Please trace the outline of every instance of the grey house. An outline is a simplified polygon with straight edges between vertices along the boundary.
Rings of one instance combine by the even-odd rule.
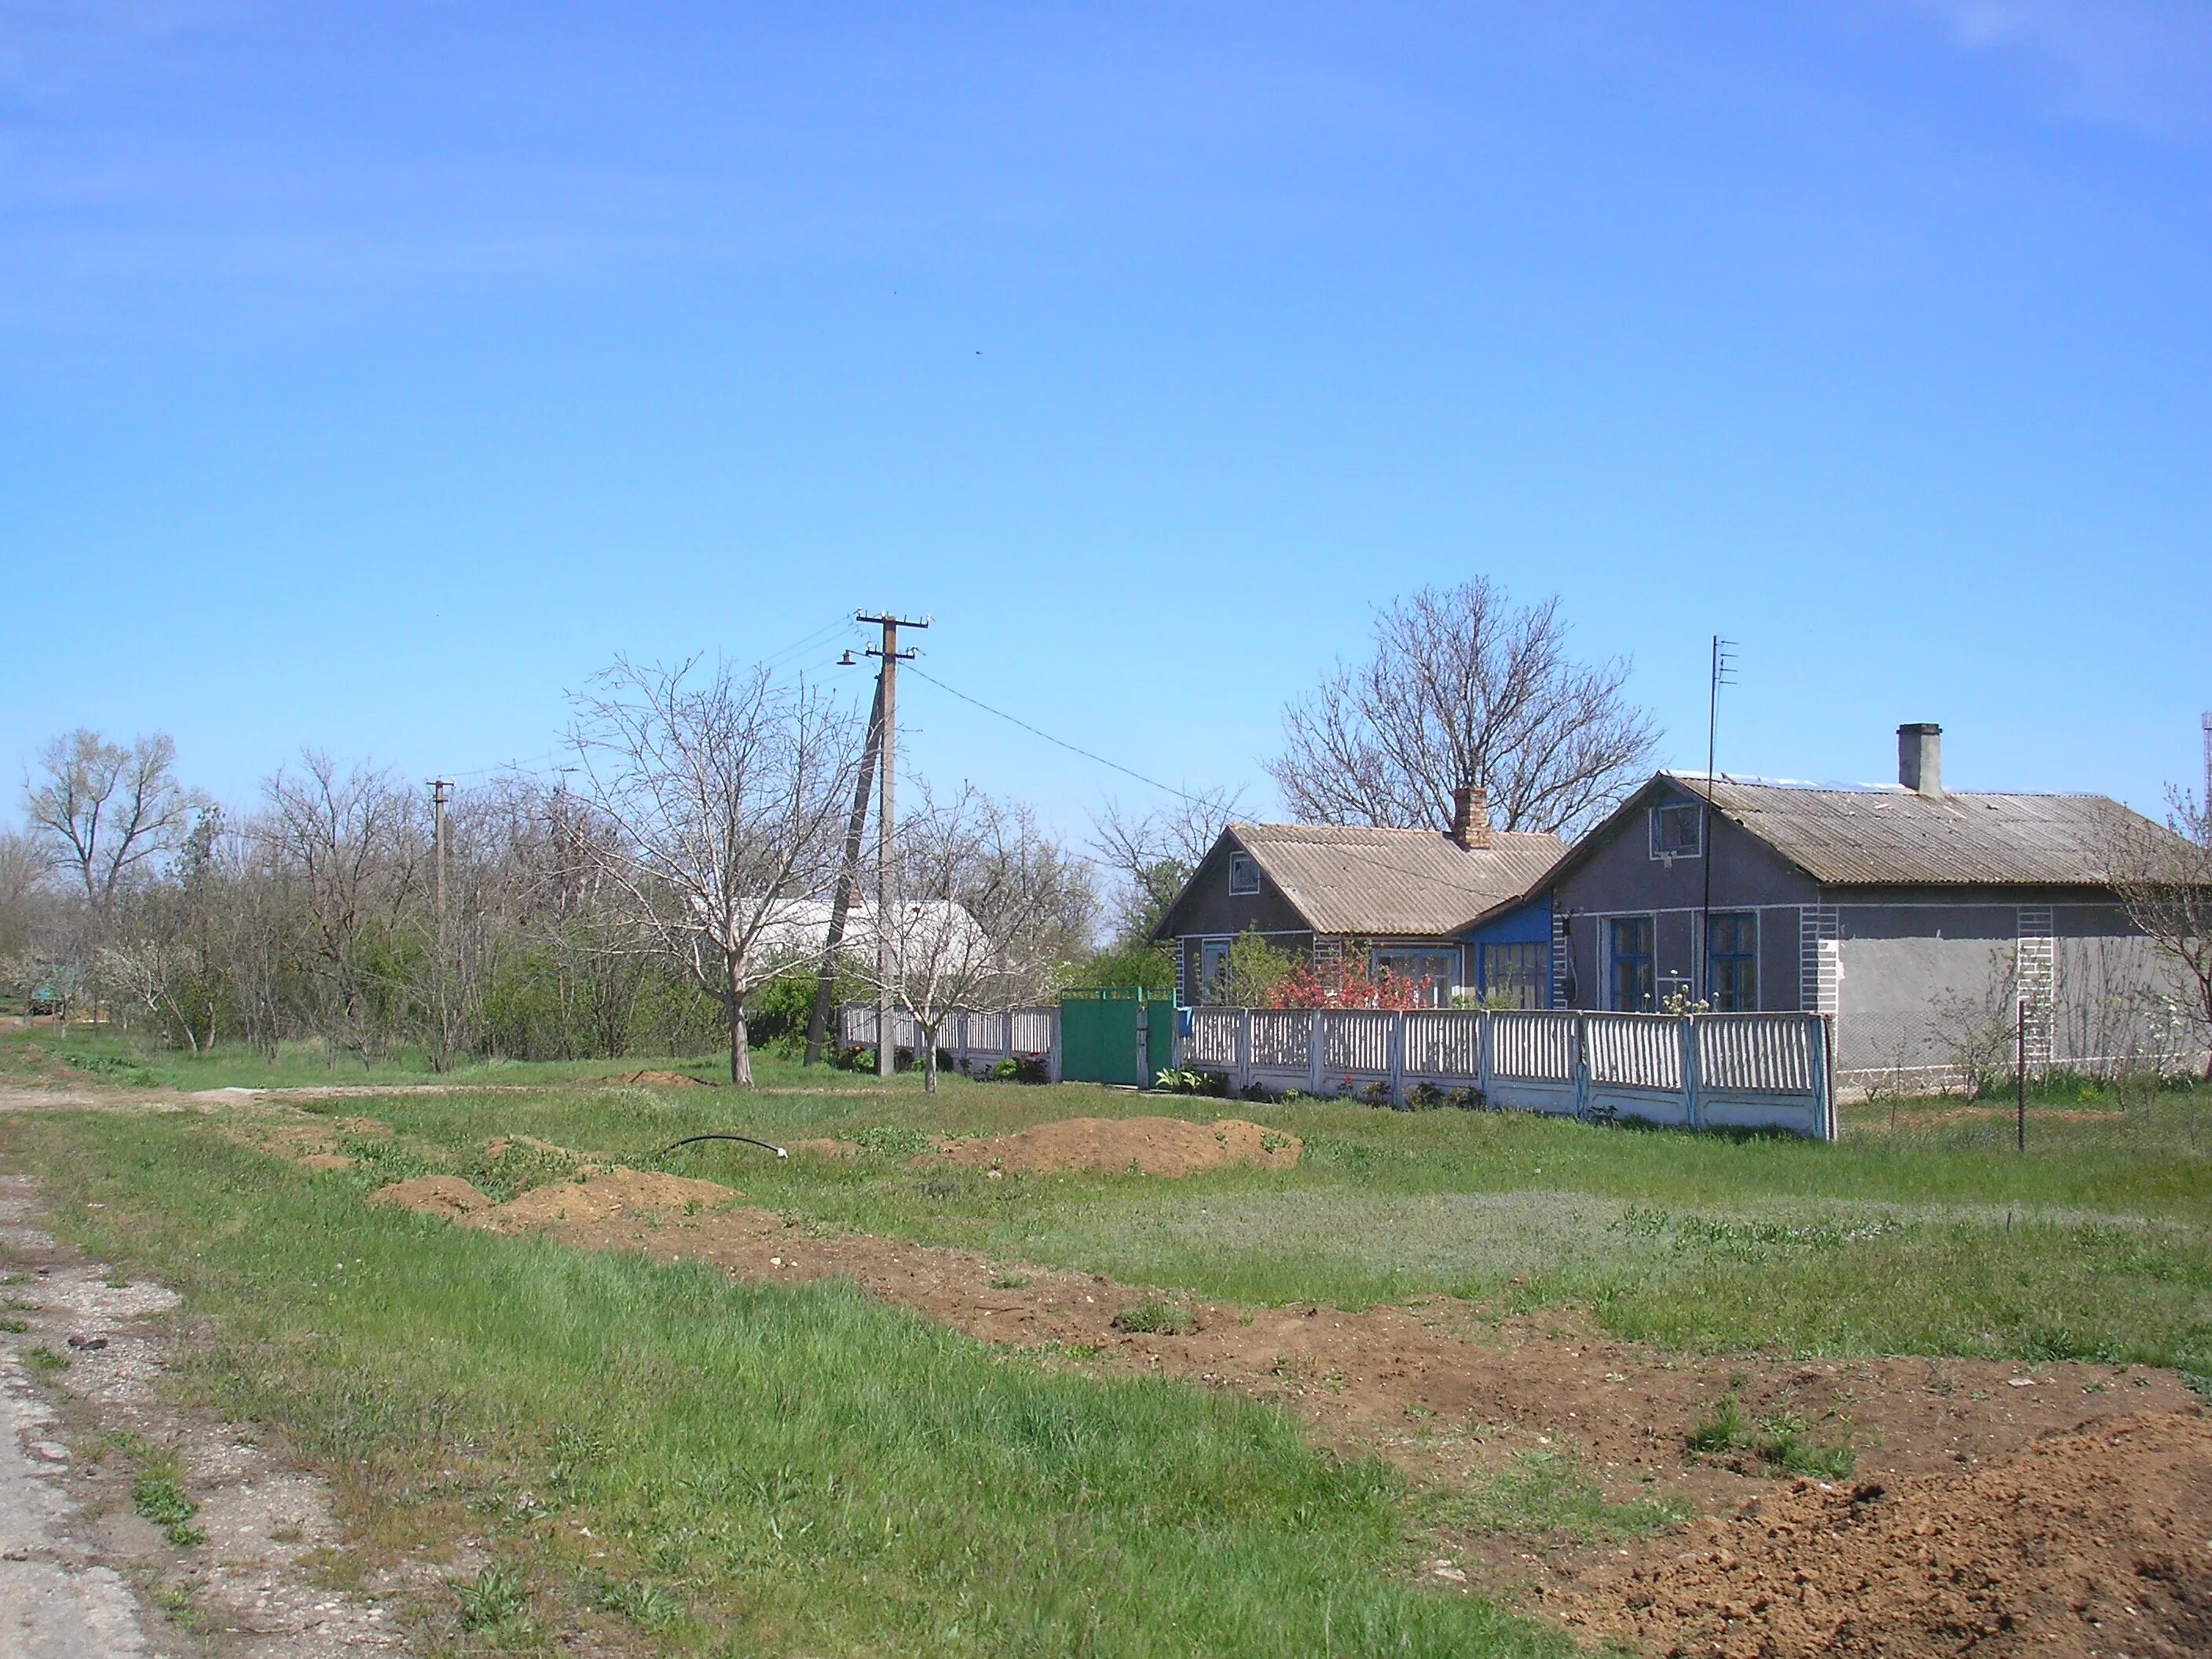
[[[1177,966],[1177,1001],[1188,1005],[1210,1000],[1235,936],[1253,930],[1276,948],[1303,956],[1358,952],[1369,970],[1426,979],[1439,1006],[1474,982],[1474,954],[1462,936],[1471,920],[1525,892],[1565,851],[1557,836],[1492,830],[1482,789],[1457,790],[1453,831],[1285,824],[1230,824],[1201,861],[1154,931],[1153,939],[1174,945]]]
[[[1838,1071],[1856,1082],[1940,1080],[1965,1054],[2002,1039],[2019,997],[2027,1000],[2032,1060],[2089,1066],[2133,1063],[2194,1043],[2167,1012],[2168,969],[2130,922],[2110,883],[2111,855],[2123,836],[2166,835],[2115,800],[2094,795],[1948,793],[1940,783],[1940,727],[1900,726],[1899,785],[1844,790],[1660,773],[1570,852],[1517,908],[1549,907],[1553,1005],[1632,1012],[1701,1000],[1718,1011],[1808,1010],[1836,1017]]]

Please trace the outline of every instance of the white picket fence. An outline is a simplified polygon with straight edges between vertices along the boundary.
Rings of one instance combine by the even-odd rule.
[[[1231,1090],[1296,1088],[1315,1095],[1353,1095],[1405,1105],[1420,1087],[1492,1106],[1600,1119],[1632,1119],[1694,1127],[1775,1127],[1823,1140],[1836,1137],[1832,1033],[1826,1017],[1808,1013],[1656,1015],[1548,1011],[1283,1011],[1206,1006],[1189,1011],[1190,1033],[1177,1045],[1180,1066],[1223,1074]]]
[[[1036,1007],[1000,1011],[970,1011],[949,1013],[939,1034],[939,1046],[962,1071],[1012,1058],[1044,1060],[1054,1081],[1059,1076],[1058,1008]],[[841,1010],[840,1028],[842,1046],[872,1048],[877,1045],[878,1011],[872,1005],[848,1004]],[[895,1047],[913,1051],[918,1048],[917,1024],[911,1013],[894,1010],[891,1021]]]
[[[1816,1013],[1657,1015],[1554,1011],[1267,1010],[1203,1006],[1181,1012],[1189,1028],[1174,1044],[1176,1067],[1222,1074],[1232,1091],[1297,1089],[1316,1096],[1352,1095],[1404,1106],[1421,1087],[1487,1106],[1604,1120],[1633,1120],[1693,1127],[1773,1127],[1824,1140],[1836,1138],[1832,1023]],[[1043,1060],[1053,1079],[1060,1078],[1058,1008],[1041,1007],[948,1015],[938,1043],[963,1071],[1011,1057]],[[845,1046],[875,1046],[877,1009],[856,1003],[842,1008],[839,1030]],[[918,1035],[911,1015],[893,1014],[894,1042],[912,1050]]]

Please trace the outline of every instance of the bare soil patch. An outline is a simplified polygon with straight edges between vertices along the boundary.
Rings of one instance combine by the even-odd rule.
[[[423,1176],[383,1187],[369,1195],[368,1202],[395,1205],[405,1209],[459,1221],[481,1213],[493,1207],[491,1200],[468,1181],[456,1176]]]
[[[664,1088],[713,1088],[715,1085],[687,1074],[668,1071],[647,1069],[590,1080],[600,1082]]]
[[[1593,1574],[1577,1587],[1565,1618],[1581,1631],[1660,1651],[1747,1659],[1826,1654],[2127,1654],[2137,1659],[2212,1652],[2212,1423],[2197,1415],[2136,1415],[2041,1439],[1962,1473],[1832,1489],[1805,1483],[1753,1502],[1733,1517],[1696,1523],[1693,1548],[1666,1559]]]
[[[1299,1138],[1243,1121],[1227,1119],[1206,1126],[1165,1117],[1067,1119],[1011,1134],[958,1143],[923,1161],[1037,1173],[1080,1170],[1114,1172],[1133,1170],[1152,1176],[1176,1177],[1236,1163],[1286,1169],[1296,1165],[1303,1146]]]
[[[375,1118],[356,1116],[327,1119],[303,1115],[240,1118],[225,1131],[232,1140],[309,1170],[325,1171],[349,1168],[355,1160],[337,1149],[347,1139],[387,1139],[393,1133],[389,1125]]]

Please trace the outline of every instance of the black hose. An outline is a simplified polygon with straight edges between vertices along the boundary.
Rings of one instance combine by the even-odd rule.
[[[746,1143],[773,1151],[780,1160],[787,1158],[787,1152],[781,1146],[746,1135],[726,1133],[708,1133],[684,1138],[662,1149],[655,1157],[664,1157],[680,1147],[708,1140],[726,1140]]]

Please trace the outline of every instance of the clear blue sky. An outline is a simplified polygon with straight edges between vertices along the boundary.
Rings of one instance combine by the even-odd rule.
[[[2193,0],[1807,0],[1801,3],[740,5],[10,0],[0,11],[0,750],[10,786],[40,740],[72,725],[173,733],[188,776],[233,799],[304,743],[430,775],[547,751],[571,688],[617,653],[765,654],[862,605],[933,613],[926,668],[1047,728],[1172,781],[1258,783],[1284,701],[1363,640],[1370,605],[1418,586],[1487,573],[1529,597],[1559,592],[1585,653],[1628,654],[1674,762],[1701,764],[1706,635],[1740,640],[1743,684],[1724,707],[1723,766],[1802,779],[1885,779],[1899,720],[1942,720],[1954,785],[2108,790],[2145,807],[2197,774],[2197,713],[2212,700],[2212,9]],[[915,764],[1032,799],[1067,828],[1121,781],[913,682],[902,697]]]

